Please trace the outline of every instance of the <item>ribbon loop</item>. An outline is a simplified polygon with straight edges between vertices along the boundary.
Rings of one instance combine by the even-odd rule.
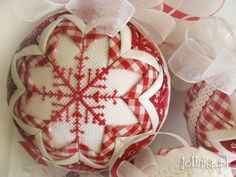
[[[15,4],[15,11],[19,17],[26,21],[36,21],[52,12],[63,8],[82,19],[87,25],[87,31],[92,30],[90,29],[95,28],[100,32],[107,35],[112,37],[116,35],[119,31],[121,31],[124,27],[131,19],[134,15],[134,22],[137,26],[140,29],[147,34],[147,36],[154,40],[152,41],[159,43],[163,42],[168,35],[174,30],[175,26],[175,22],[169,14],[162,12],[160,8],[154,9],[154,7],[160,7],[163,0],[148,0],[150,1],[142,0],[85,0],[70,0],[64,1],[60,3],[55,2],[51,2],[51,0],[18,0]]]
[[[173,73],[183,80],[190,83],[196,83],[201,81],[202,79],[202,74],[207,68],[211,61],[207,56],[203,49],[201,47],[195,40],[191,39],[187,39],[176,51],[170,58],[169,61],[169,66]]]
[[[214,87],[223,92],[230,94],[236,89],[236,58],[234,54],[228,49],[226,48],[224,48],[221,52],[212,63],[211,63],[203,74],[202,77],[208,84]]]
[[[235,54],[230,49],[235,49],[236,43],[236,39],[234,35],[234,31],[232,27],[224,20],[219,18],[208,18],[198,22],[186,31],[186,39],[178,49],[174,53],[169,60],[169,66],[173,73],[181,79],[189,83],[195,83],[200,82],[204,80],[210,85],[223,92],[227,94],[231,94],[236,88],[236,80],[235,76],[236,72],[236,58]],[[226,46],[226,36],[230,35],[231,37],[233,47]]]
[[[66,9],[69,11],[73,14],[80,17],[84,22],[88,24],[88,29],[97,28],[97,30],[102,32],[110,36],[114,36],[117,33],[126,25],[133,15],[135,11],[135,7],[126,0],[85,0],[87,1],[81,0],[72,0],[66,5]]]

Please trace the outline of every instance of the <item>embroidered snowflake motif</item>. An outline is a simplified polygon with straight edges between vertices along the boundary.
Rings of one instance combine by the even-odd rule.
[[[68,158],[73,159],[74,163],[66,165],[66,168],[75,169],[82,169],[90,171],[92,169],[84,169],[82,162],[86,167],[93,168],[86,161],[99,165],[107,165],[112,157],[117,147],[116,140],[124,137],[131,142],[133,136],[142,136],[142,134],[157,128],[162,121],[166,111],[161,107],[166,107],[165,103],[167,102],[169,95],[164,93],[169,91],[166,87],[167,80],[164,79],[165,84],[159,88],[159,61],[153,56],[158,56],[150,43],[143,41],[143,37],[132,25],[126,26],[126,30],[112,38],[100,34],[95,30],[85,31],[86,24],[76,25],[67,19],[63,19],[51,30],[45,29],[43,35],[38,34],[38,44],[27,46],[21,50],[27,54],[16,60],[16,69],[21,82],[25,89],[17,101],[14,108],[15,114],[26,128],[31,128],[40,133],[40,142],[35,142],[34,148],[38,150],[45,158],[45,153],[54,160],[64,160]],[[139,148],[134,148],[132,153],[124,152],[130,154],[130,158],[139,151]],[[152,110],[153,114],[150,116],[148,110]],[[39,147],[46,148],[43,153]],[[137,147],[144,148],[138,142]],[[145,141],[144,146],[150,142]],[[83,158],[79,158],[82,154]]]
[[[112,93],[102,93],[102,91],[106,91],[106,85],[101,83],[107,79],[106,76],[108,75],[110,67],[105,68],[101,69],[97,68],[95,71],[90,68],[84,70],[85,63],[89,60],[89,57],[84,54],[85,49],[83,49],[79,56],[77,56],[73,59],[77,61],[77,64],[75,68],[66,68],[58,65],[56,59],[53,59],[50,63],[53,68],[53,76],[54,80],[53,85],[54,90],[48,90],[44,85],[40,90],[35,87],[31,94],[36,94],[40,95],[43,101],[48,98],[55,98],[56,101],[52,103],[53,108],[51,117],[53,121],[58,122],[63,121],[63,114],[65,114],[67,122],[71,121],[71,116],[75,121],[75,129],[71,132],[77,132],[84,133],[79,129],[80,124],[80,120],[83,119],[85,123],[89,123],[89,115],[93,116],[92,117],[92,123],[105,126],[105,122],[104,115],[102,111],[106,106],[100,102],[103,101],[111,101],[114,105],[117,104],[117,99],[120,99],[121,97],[117,95],[118,91],[115,88]],[[85,108],[85,113],[83,114],[81,110],[81,107]],[[66,104],[62,104],[63,100],[64,99],[68,100]],[[66,87],[69,91],[65,92],[63,87]],[[72,112],[70,111],[71,107],[74,107]],[[86,73],[82,72],[86,70]]]

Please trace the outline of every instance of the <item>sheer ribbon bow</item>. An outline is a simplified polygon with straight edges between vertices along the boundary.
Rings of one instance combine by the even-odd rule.
[[[236,87],[236,41],[235,32],[232,26],[224,20],[220,18],[214,17],[210,18],[203,19],[190,27],[186,33],[185,40],[169,59],[169,64],[170,68],[174,74],[184,81],[191,83],[197,83],[202,81],[206,82],[213,87],[227,94],[232,94]]]
[[[87,24],[87,28],[91,29],[95,28],[102,33],[112,37],[122,29],[130,20],[142,31],[151,39],[156,43],[160,43],[164,41],[169,34],[174,30],[175,26],[175,21],[171,16],[167,14],[162,11],[162,0],[147,0],[149,1],[141,0],[69,0],[65,0],[59,3],[52,2],[51,0],[18,0],[15,4],[15,11],[18,15],[20,17],[26,21],[36,21],[49,14],[56,11],[56,10],[65,9],[83,20]]]

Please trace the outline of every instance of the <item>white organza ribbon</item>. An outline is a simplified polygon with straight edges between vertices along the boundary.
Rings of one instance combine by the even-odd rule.
[[[234,32],[232,28],[227,22],[222,19],[218,18],[206,19],[198,22],[190,28],[186,34],[186,39],[178,49],[174,53],[169,60],[169,66],[173,73],[181,79],[189,83],[197,83],[202,81],[206,81],[210,85],[223,92],[227,94],[231,94],[236,88],[236,64],[235,47],[236,42]],[[227,38],[230,38],[230,42],[227,42]]]
[[[160,170],[156,160],[157,157],[155,156],[150,148],[147,148],[143,150],[136,156],[135,160],[134,165],[126,161],[123,161],[119,167],[117,171],[117,176],[120,177],[148,177],[157,176],[155,175],[158,170]],[[195,154],[190,146],[185,140],[177,135],[171,133],[163,132],[159,132],[156,134],[161,135],[167,135],[173,137],[179,141],[184,146],[185,150],[186,151],[181,151],[181,157],[188,157]]]
[[[174,30],[175,26],[175,22],[173,18],[169,15],[163,12],[159,9],[153,7],[160,7],[163,0],[97,0],[69,0],[60,2],[53,2],[50,0],[17,0],[14,5],[15,12],[20,18],[26,21],[36,21],[49,14],[56,11],[56,10],[65,9],[82,19],[88,26],[89,29],[95,28],[99,31],[112,37],[120,31],[127,23],[133,16],[133,23],[135,23],[140,30],[144,31],[149,38],[154,40],[156,43],[160,43],[164,41],[169,34]]]
[[[161,155],[154,155],[151,149],[147,148],[142,151],[136,156],[135,160],[134,165],[126,161],[122,162],[118,169],[117,174],[118,177],[154,177],[152,176],[161,177],[181,177],[185,176],[192,177],[220,177],[222,176],[233,177],[231,170],[227,165],[227,163],[222,158],[211,152],[201,147],[199,148],[190,147],[186,141],[180,137],[174,134],[168,133],[159,133],[169,135],[174,137],[182,143],[184,147],[171,150],[165,154]],[[209,168],[208,164],[205,164],[207,166],[201,166],[196,164],[198,163],[202,164],[201,159],[203,161],[205,158],[206,163],[208,162],[216,165],[215,167]],[[185,168],[183,161],[185,160],[190,162],[192,166],[186,166]],[[193,158],[198,159],[193,162]],[[222,165],[221,166],[217,166],[218,163]]]
[[[233,177],[232,173],[230,168],[228,168],[226,163],[223,159],[209,151],[201,147],[199,148],[191,148],[194,154],[190,154],[186,157],[182,156],[182,152],[186,151],[186,148],[173,149],[168,153],[164,156],[158,155],[154,155],[152,151],[148,148],[144,150],[139,154],[137,156],[135,161],[135,165],[125,161],[121,164],[118,170],[118,177],[177,177],[221,177],[225,176],[229,177]],[[192,163],[192,167],[188,166],[184,168],[183,164],[183,157],[188,163]],[[211,168],[207,167],[207,162],[211,163],[216,165],[221,163],[222,166],[216,166]],[[206,166],[197,166],[197,163],[201,164],[205,158],[206,160]],[[138,165],[136,163],[139,159],[143,163]],[[193,157],[196,157],[197,160],[193,162]]]

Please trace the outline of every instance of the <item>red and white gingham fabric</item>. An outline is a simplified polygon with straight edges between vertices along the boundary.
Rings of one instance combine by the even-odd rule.
[[[70,170],[87,171],[99,170],[94,166],[107,166],[115,151],[117,138],[126,138],[146,133],[152,131],[158,131],[165,120],[168,108],[169,100],[169,80],[166,66],[157,48],[150,42],[131,24],[126,27],[130,29],[131,35],[131,49],[144,52],[152,56],[163,70],[164,79],[161,88],[149,100],[155,107],[159,121],[158,127],[154,130],[150,116],[144,105],[139,101],[139,97],[149,89],[159,78],[159,71],[151,65],[141,61],[136,58],[125,58],[120,54],[122,42],[121,33],[117,34],[115,37],[111,38],[98,33],[94,29],[85,34],[73,22],[68,19],[62,19],[54,28],[50,33],[46,45],[46,52],[42,55],[30,55],[19,58],[16,62],[16,68],[18,76],[25,88],[25,93],[20,96],[14,104],[14,108],[13,113],[17,119],[15,122],[20,132],[26,141],[22,143],[25,149],[30,152],[34,151],[33,158],[38,159],[40,158],[51,161],[58,161],[70,158],[78,152],[91,161],[90,165],[81,159],[76,163],[60,165]],[[111,125],[107,123],[104,117],[103,109],[109,104],[116,105],[118,101],[123,101],[134,115],[137,119],[137,123],[126,125]],[[119,90],[107,90],[106,82],[109,75],[114,70],[122,70],[138,74],[142,78],[123,95],[119,95]],[[108,64],[106,68],[90,68],[85,64],[90,58],[85,54],[92,44],[97,41],[106,39],[109,41],[108,58]],[[63,35],[67,35],[77,46],[81,47],[81,52],[74,58],[77,62],[75,68],[62,66],[58,63],[57,54],[60,41]],[[101,143],[100,152],[93,151],[93,148],[79,140],[81,135],[86,133],[80,128],[82,119],[84,124],[95,124],[104,128],[104,136]],[[39,96],[43,102],[48,99],[55,99],[52,104],[51,119],[43,120],[26,113],[25,108],[35,96]],[[60,148],[56,147],[53,141],[52,124],[63,122],[71,123],[74,127],[70,131],[75,136],[75,140]],[[54,80],[52,84],[54,90],[50,90],[46,85],[40,88],[35,84],[31,76],[31,70],[35,68],[44,68],[42,67],[52,68],[52,71]],[[58,19],[63,17],[64,13],[51,17],[34,30],[33,34],[33,38],[27,38],[21,45],[18,51],[19,53],[29,46],[40,44],[40,38],[45,28]],[[45,150],[49,157],[45,157],[38,146],[38,138],[36,142],[34,138],[38,135],[32,135],[25,131],[26,127],[37,128],[42,134],[42,140]],[[123,156],[128,160],[134,156],[140,149],[149,144],[153,137],[151,136],[143,140],[144,144],[139,148],[123,151],[129,155],[132,150],[132,155]],[[11,72],[9,76],[12,81],[8,86],[9,90],[10,101],[17,87],[14,83],[15,79]],[[69,109],[73,103],[75,107],[73,111]],[[139,146],[140,143],[133,143],[132,146]],[[72,77],[77,83],[71,82]],[[81,111],[82,107],[85,112]],[[85,70],[86,66],[89,69]]]
[[[223,149],[219,149],[215,144],[214,140],[210,139],[207,133],[211,132],[217,134],[217,131],[221,131],[235,129],[235,125],[236,126],[231,107],[230,95],[226,95],[225,93],[219,91],[212,88],[204,82],[200,82],[202,83],[194,84],[193,86],[188,92],[185,104],[185,111],[184,113],[188,126],[189,133],[195,136],[196,141],[195,145],[199,145],[204,147],[208,149],[221,155],[229,155],[224,153],[231,148],[229,148],[230,144],[224,143],[224,141],[229,142],[231,141],[235,143],[236,139],[232,140],[228,140],[228,137],[215,143],[221,144],[222,148]],[[191,111],[199,105],[199,101],[205,100],[207,99],[204,105],[199,109],[193,110],[198,112],[198,117],[192,117]],[[208,88],[205,90],[211,90],[211,94],[204,98],[202,97],[206,96],[201,92],[204,88]],[[190,126],[190,122],[196,118],[195,126]],[[221,150],[224,149],[224,151]]]

